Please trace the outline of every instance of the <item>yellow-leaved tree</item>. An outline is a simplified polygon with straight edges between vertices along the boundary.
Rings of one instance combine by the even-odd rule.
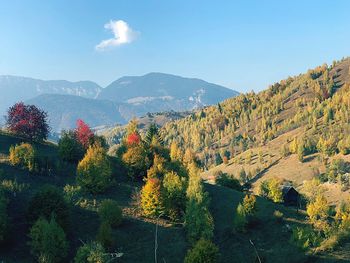
[[[110,164],[106,151],[101,145],[96,144],[89,147],[83,159],[79,163],[77,169],[77,183],[85,190],[89,192],[94,194],[103,192],[107,189],[110,183],[112,174],[112,170]]]

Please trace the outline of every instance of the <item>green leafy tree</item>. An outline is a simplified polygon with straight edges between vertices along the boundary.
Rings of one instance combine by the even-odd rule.
[[[208,208],[209,202],[207,194],[203,191],[203,187],[199,173],[198,169],[194,163],[189,164],[189,182],[187,190],[187,199],[185,219],[185,225],[187,233],[188,238],[191,243],[195,242],[201,238],[207,239],[211,239],[213,236],[213,231],[214,227],[213,220]]]
[[[248,223],[246,212],[243,205],[240,202],[237,207],[236,212],[234,218],[234,226],[235,230],[240,231],[245,231],[247,223]]]
[[[68,244],[65,233],[58,223],[57,224],[53,216],[50,221],[42,218],[38,219],[31,229],[29,235],[30,239],[31,239],[29,243],[31,247],[31,251],[33,255],[37,257],[38,261],[42,263],[50,263],[61,262],[66,257],[68,249]]]
[[[179,175],[172,171],[165,174],[163,181],[163,186],[164,192],[163,190],[164,200],[165,206],[167,213],[173,220],[180,219],[184,213],[186,202],[186,182],[185,178],[181,178]]]
[[[83,146],[79,141],[76,136],[76,132],[72,131],[63,131],[63,132],[60,139],[58,143],[58,151],[61,158],[62,159],[66,161],[76,163],[83,158],[85,151]]]
[[[137,145],[139,146],[129,147],[127,151],[123,154],[122,159],[124,163],[128,169],[128,173],[131,178],[135,179],[139,179],[145,176],[148,168],[150,165],[150,161],[147,155],[146,151],[142,145]]]
[[[216,245],[209,240],[203,239],[198,240],[195,245],[191,250],[188,251],[184,261],[186,263],[213,263],[218,262],[219,250]]]
[[[104,148],[97,144],[89,147],[83,159],[79,163],[77,169],[77,183],[85,190],[94,194],[104,192],[109,186],[111,181],[112,171],[110,163],[108,157]]]
[[[56,188],[52,186],[45,186],[35,194],[29,203],[28,210],[27,215],[28,213],[28,218],[30,223],[34,223],[36,221],[40,218],[43,218],[47,220],[51,219],[52,215],[54,215],[57,222],[63,229],[67,230],[69,226],[69,220],[70,214],[69,207],[60,191]]]

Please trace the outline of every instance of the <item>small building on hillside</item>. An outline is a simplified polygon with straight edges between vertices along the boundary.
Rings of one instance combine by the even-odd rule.
[[[300,195],[296,190],[294,187],[290,186],[283,186],[282,189],[282,191],[284,203],[286,205],[298,206],[299,205]]]

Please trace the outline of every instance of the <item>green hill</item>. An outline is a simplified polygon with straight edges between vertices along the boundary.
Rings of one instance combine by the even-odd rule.
[[[154,262],[154,242],[156,223],[159,223],[158,236],[158,259],[167,262],[182,262],[189,246],[187,242],[184,230],[181,226],[172,225],[163,219],[158,220],[145,218],[140,215],[133,201],[133,194],[141,187],[142,183],[132,182],[126,176],[115,170],[114,174],[116,182],[106,193],[98,196],[87,195],[75,200],[70,207],[71,218],[68,238],[70,246],[68,258],[73,258],[77,249],[81,244],[95,238],[99,224],[97,209],[99,202],[106,198],[114,199],[119,203],[123,210],[124,217],[122,225],[112,231],[117,243],[118,252],[124,253],[119,262]],[[256,255],[250,239],[254,244],[260,257],[266,262],[279,262],[283,259],[287,262],[325,262],[331,262],[327,255],[322,255],[318,258],[308,256],[289,242],[292,226],[303,225],[307,223],[304,212],[273,203],[261,198],[257,199],[258,213],[258,223],[245,233],[233,232],[233,217],[238,203],[242,201],[244,194],[228,188],[207,184],[205,188],[208,192],[211,200],[210,210],[213,216],[215,225],[214,234],[214,241],[220,248],[220,262],[256,262]],[[0,251],[1,259],[7,262],[34,262],[27,244],[29,227],[26,220],[27,207],[30,199],[43,185],[54,185],[63,191],[64,186],[68,184],[74,184],[76,172],[72,169],[65,174],[46,176],[31,174],[26,171],[9,165],[7,161],[8,149],[11,145],[22,142],[22,139],[0,133],[1,160],[0,165],[1,176],[0,180],[3,185],[16,185],[12,189],[9,199],[8,212],[10,219],[11,228],[6,245],[1,247]],[[57,146],[50,144],[42,144],[36,143],[35,147],[43,154],[57,157]],[[283,222],[277,222],[273,215],[275,210],[282,212],[284,216]]]

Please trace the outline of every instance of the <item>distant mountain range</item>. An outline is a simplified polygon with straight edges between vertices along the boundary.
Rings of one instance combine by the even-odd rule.
[[[65,80],[42,80],[13,76],[0,76],[0,114],[4,115],[8,107],[19,101],[36,105],[45,110],[49,113],[50,123],[54,132],[74,127],[76,119],[82,118],[93,127],[118,123],[122,124],[134,117],[142,116],[149,112],[178,111],[185,111],[217,103],[225,99],[238,95],[236,91],[198,79],[188,78],[162,73],[150,73],[143,76],[129,76],[120,78],[104,88],[93,82],[89,81],[70,82]]]

